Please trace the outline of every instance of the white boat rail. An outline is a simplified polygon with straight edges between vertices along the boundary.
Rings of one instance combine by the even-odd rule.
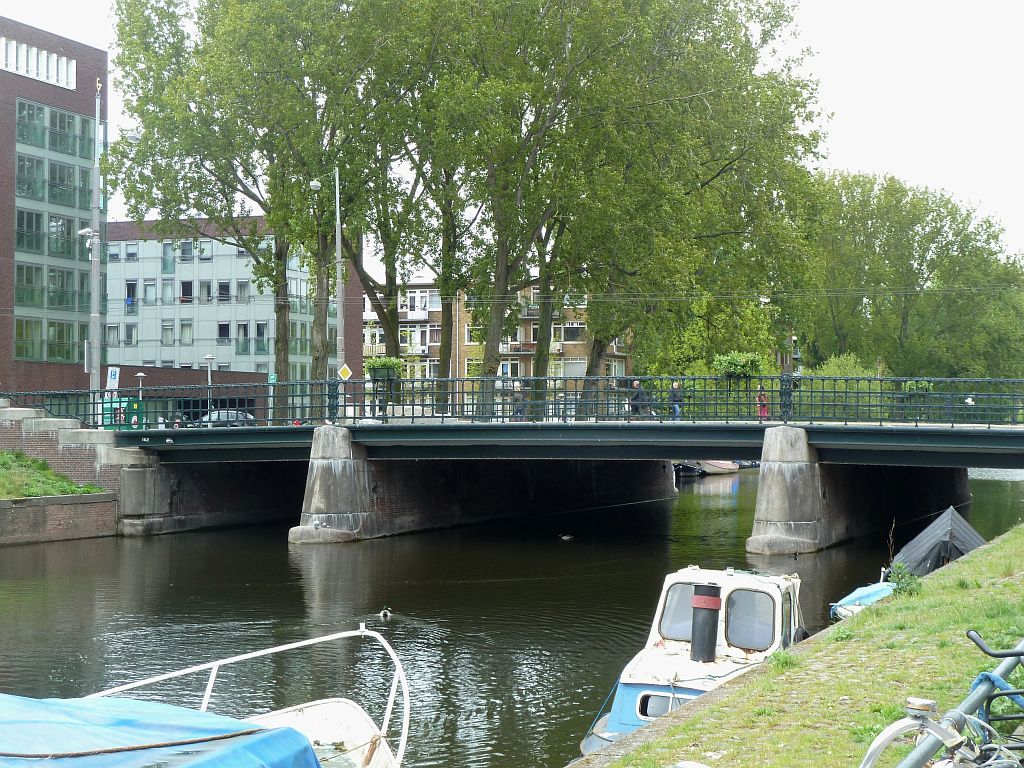
[[[378,632],[366,629],[365,624],[361,623],[358,630],[349,630],[278,646],[201,664],[158,675],[138,681],[117,686],[87,695],[83,698],[98,698],[117,694],[151,685],[168,680],[205,671],[210,672],[199,711],[207,711],[218,673],[222,667],[252,659],[350,637],[368,637],[377,641],[385,650],[395,665],[395,673],[392,678],[388,700],[379,730],[385,738],[391,721],[398,691],[401,686],[403,713],[400,738],[395,755],[396,767],[402,764],[407,742],[410,717],[410,703],[407,678],[399,658],[393,648]]]

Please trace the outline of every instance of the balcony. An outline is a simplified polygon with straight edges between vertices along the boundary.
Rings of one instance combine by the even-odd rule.
[[[27,252],[42,254],[44,249],[45,237],[44,232],[32,230],[18,229],[16,232],[16,237],[15,244],[16,250]]]
[[[48,186],[48,197],[50,203],[71,207],[75,207],[77,203],[76,196],[76,189],[68,185],[51,181]]]
[[[32,145],[41,148],[45,148],[46,142],[46,127],[40,124],[23,121],[17,121],[17,141],[23,143]]]
[[[270,351],[271,341],[266,338],[257,338],[255,341],[255,354],[260,355],[267,355]]]
[[[400,319],[408,321],[424,321],[429,319],[429,312],[427,308],[404,309],[403,315]]]
[[[403,345],[402,354],[411,355],[427,355],[429,350],[427,345],[411,344]]]
[[[53,310],[76,311],[76,305],[75,292],[70,290],[54,289],[49,289],[47,296],[47,302],[48,308]]]
[[[25,285],[15,285],[15,305],[18,306],[44,308],[44,291],[41,287]]]
[[[60,130],[51,128],[49,131],[49,149],[53,151],[65,154],[74,155],[78,155],[77,136]]]
[[[563,342],[551,342],[549,348],[550,354],[561,354],[563,351]]]
[[[58,257],[72,259],[76,259],[76,245],[74,237],[66,236],[48,235],[48,255]]]
[[[235,342],[235,353],[238,355],[249,355],[251,348],[251,340],[247,338],[238,338]]]
[[[124,299],[125,311],[126,315],[134,315],[138,314],[138,309],[139,301],[134,297],[127,297]]]
[[[501,342],[499,346],[499,352],[502,354],[533,354],[536,350],[536,344],[532,342],[523,342],[516,341],[512,342]]]
[[[531,303],[521,305],[521,318],[539,318],[539,305]]]
[[[385,344],[363,344],[363,358],[386,356],[387,353]]]
[[[43,360],[43,342],[40,340],[32,340],[16,339],[15,344],[15,358],[23,360]]]
[[[22,197],[40,201],[45,200],[46,194],[46,189],[45,184],[42,178],[29,176],[20,175],[16,177],[16,195]]]
[[[232,341],[231,337],[217,337],[216,342],[217,346],[227,346],[231,345]]]

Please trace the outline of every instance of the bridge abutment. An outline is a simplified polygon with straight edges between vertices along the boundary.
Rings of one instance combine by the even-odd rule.
[[[805,430],[782,425],[765,431],[754,522],[751,536],[746,543],[747,551],[760,554],[791,554],[817,551],[847,540],[890,529],[893,525],[936,512],[950,505],[961,505],[970,500],[966,468],[821,464]]]
[[[448,461],[428,460],[368,460],[360,446],[353,442],[350,431],[342,427],[326,426],[315,429],[300,523],[289,532],[290,543],[309,543],[350,541],[481,522],[500,518],[639,502],[674,497],[674,477],[670,460],[597,460],[463,459]]]

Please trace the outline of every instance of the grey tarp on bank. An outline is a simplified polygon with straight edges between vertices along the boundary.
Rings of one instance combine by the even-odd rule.
[[[895,556],[893,563],[902,563],[913,573],[919,576],[925,575],[985,543],[985,539],[951,506],[942,513]]]

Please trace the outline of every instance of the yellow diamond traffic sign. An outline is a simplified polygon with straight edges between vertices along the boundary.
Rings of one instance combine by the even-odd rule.
[[[339,370],[339,375],[342,380],[347,381],[350,379],[353,374],[352,370],[344,363]]]

